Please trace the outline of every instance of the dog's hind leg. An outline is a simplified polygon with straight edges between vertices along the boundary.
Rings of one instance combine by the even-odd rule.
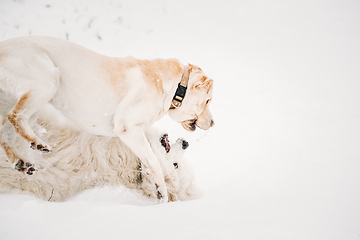
[[[8,158],[8,160],[13,167],[20,172],[23,172],[29,175],[31,175],[35,172],[37,171],[34,166],[34,165],[19,158],[17,156],[12,150],[8,144],[4,141],[1,135],[0,136],[0,145],[4,150]]]
[[[20,99],[7,115],[8,120],[13,126],[16,132],[20,135],[27,141],[30,143],[30,147],[34,150],[39,151],[43,153],[48,153],[52,151],[52,148],[36,136],[36,135],[31,128],[28,121],[29,121],[30,117],[37,113],[38,110],[51,99],[52,95],[50,90],[46,92],[37,93],[35,92],[29,92],[21,96]]]
[[[12,97],[10,95],[6,95],[3,91],[0,90],[0,107],[1,105],[0,112],[0,145],[4,150],[6,154],[8,159],[7,161],[17,170],[25,173],[31,175],[36,171],[33,164],[23,161],[21,157],[20,159],[10,146],[15,144],[16,140],[16,134],[13,127],[7,119],[6,114],[10,111],[11,107],[15,102],[11,101]]]
[[[24,42],[17,46],[13,46],[6,51],[1,53],[0,63],[0,89],[8,95],[4,96],[6,102],[9,97],[13,97],[14,103],[10,106],[13,108],[5,113],[8,120],[14,128],[17,133],[28,142],[31,148],[43,153],[49,153],[53,149],[35,135],[29,124],[29,119],[51,100],[55,94],[57,90],[60,78],[60,73],[58,69],[50,58],[48,53],[37,44]]]

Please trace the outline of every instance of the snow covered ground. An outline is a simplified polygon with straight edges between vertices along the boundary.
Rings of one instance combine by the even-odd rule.
[[[71,40],[101,53],[113,56],[132,55],[139,58],[173,57],[198,65],[215,80],[214,99],[212,109],[216,126],[208,132],[186,133],[179,125],[166,118],[156,124],[175,138],[182,136],[191,141],[187,157],[193,164],[198,184],[205,194],[198,200],[156,205],[124,187],[95,189],[88,191],[65,203],[50,203],[28,196],[7,194],[0,196],[0,239],[207,239],[223,239],[360,240],[360,2],[356,0],[248,1],[212,1],[188,0],[176,1],[154,0],[90,0],[0,0],[0,40],[23,35],[51,35]]]

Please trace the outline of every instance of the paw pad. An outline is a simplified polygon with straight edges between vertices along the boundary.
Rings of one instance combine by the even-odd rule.
[[[35,171],[36,172],[37,171],[34,167],[34,165],[28,162],[24,162],[23,160],[19,159],[17,163],[15,165],[15,169],[19,171],[19,172],[23,172],[29,175],[33,175]]]
[[[32,142],[30,148],[34,150],[37,150],[45,154],[45,153],[49,153],[51,151],[46,147],[44,147],[44,146],[40,144],[36,144],[35,142]]]

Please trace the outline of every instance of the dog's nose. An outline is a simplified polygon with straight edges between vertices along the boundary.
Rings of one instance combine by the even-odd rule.
[[[179,142],[180,142],[183,150],[185,150],[189,147],[189,143],[185,140],[180,138],[176,141]]]
[[[189,147],[189,143],[185,140],[182,140],[182,149],[184,150],[188,148]]]
[[[212,127],[213,127],[215,123],[213,122],[215,121],[211,120],[210,125]]]

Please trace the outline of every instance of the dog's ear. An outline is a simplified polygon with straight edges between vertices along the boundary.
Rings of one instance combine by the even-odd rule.
[[[208,78],[205,76],[203,76],[199,81],[195,83],[194,87],[195,89],[199,89],[204,88],[202,89],[207,89],[207,93],[209,93],[210,89],[211,89],[213,84],[213,80]]]
[[[194,72],[198,71],[199,72],[203,70],[199,67],[195,65],[189,63],[188,65],[189,67],[189,72],[192,73],[190,72]]]
[[[212,86],[213,82],[213,80],[208,78],[204,75],[193,85],[194,90],[195,89],[207,89],[207,92],[208,94]],[[199,73],[203,74],[202,71],[202,69],[200,67],[193,65],[189,63],[189,72],[192,73]]]

